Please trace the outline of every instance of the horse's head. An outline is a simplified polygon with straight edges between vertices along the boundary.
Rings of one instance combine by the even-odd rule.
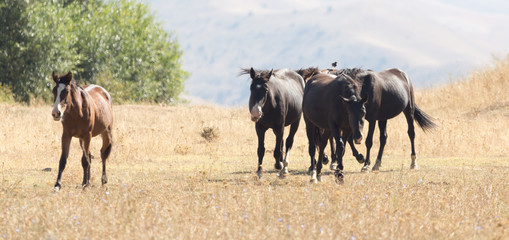
[[[70,90],[71,92],[71,87],[72,73],[69,71],[66,75],[58,77],[53,71],[52,75],[53,79],[57,85],[52,90],[54,98],[54,107],[52,111],[53,120],[57,121],[61,120],[66,109],[66,108],[71,101]]]
[[[252,67],[249,71],[252,80],[250,88],[250,93],[251,91],[249,102],[249,107],[251,115],[251,120],[255,122],[259,121],[263,114],[262,109],[267,101],[269,90],[269,86],[268,84],[273,73],[273,71],[267,72],[268,71],[257,72]]]
[[[363,138],[362,130],[364,123],[364,117],[366,113],[365,105],[368,99],[368,95],[366,93],[361,99],[358,93],[359,92],[357,83],[352,79],[348,76],[344,74],[338,77],[344,78],[345,82],[342,86],[340,97],[341,101],[345,104],[348,114],[348,118],[349,124],[353,134],[353,138],[356,144],[360,144]]]

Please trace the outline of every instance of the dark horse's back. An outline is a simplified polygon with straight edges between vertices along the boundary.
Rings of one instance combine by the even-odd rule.
[[[285,102],[284,106],[276,106],[280,108],[285,108],[287,111],[283,111],[283,109],[279,109],[280,113],[283,112],[286,112],[286,114],[284,126],[287,126],[300,119],[302,112],[302,102],[304,90],[304,81],[302,77],[294,71],[287,69],[281,69],[274,72],[275,77],[271,78],[270,82],[274,87],[270,89],[277,95],[276,99],[278,98],[282,100],[281,103],[275,103],[278,105]]]
[[[331,86],[336,77],[328,74],[319,73],[315,75],[306,82],[306,86],[304,91],[303,102],[303,111],[304,117],[309,116],[313,116],[312,118],[308,118],[307,121],[311,121],[315,125],[321,128],[328,129],[328,122],[329,104],[324,104],[329,102]],[[324,103],[322,104],[316,104],[318,103]]]
[[[280,81],[281,87],[279,90],[282,90],[280,96],[281,97],[286,99],[287,109],[293,109],[296,111],[287,111],[286,116],[285,127],[300,119],[302,112],[302,97],[304,93],[304,81],[300,75],[295,72],[288,69],[281,69],[275,72],[275,74]]]

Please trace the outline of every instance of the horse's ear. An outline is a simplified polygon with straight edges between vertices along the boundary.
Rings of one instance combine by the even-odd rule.
[[[363,104],[364,104],[368,101],[369,97],[369,96],[366,92],[363,96],[361,101],[359,102]]]
[[[65,76],[61,77],[63,83],[68,84],[71,82],[72,78],[72,73],[70,70]]]
[[[273,69],[270,70],[272,71],[270,71],[268,76],[267,81],[270,81],[270,79],[273,74]]]
[[[57,76],[54,70],[52,73],[52,77],[56,84],[57,83],[58,85],[58,74]]]
[[[250,76],[253,80],[254,78],[255,80],[256,74],[255,70],[251,67],[250,72]]]

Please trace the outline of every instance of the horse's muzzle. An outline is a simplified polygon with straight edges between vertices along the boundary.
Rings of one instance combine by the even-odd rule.
[[[263,114],[262,111],[261,107],[258,105],[256,105],[256,106],[252,108],[251,113],[251,120],[255,122],[259,121],[261,118]]]
[[[52,111],[52,116],[55,121],[60,121],[61,119],[61,112],[59,111]]]

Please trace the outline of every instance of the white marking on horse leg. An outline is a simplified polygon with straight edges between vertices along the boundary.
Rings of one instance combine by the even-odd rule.
[[[283,166],[278,175],[280,178],[284,178],[286,174],[287,175],[289,173],[288,169],[289,157],[289,152],[288,150],[285,154],[285,156],[283,162]]]
[[[291,151],[287,150],[287,153],[286,151],[284,160],[283,165],[284,168],[283,169],[285,170],[285,174],[288,174],[289,157],[289,152]]]
[[[311,181],[311,183],[315,183],[319,182],[317,180],[317,172],[316,170],[312,170],[311,177],[310,183]]]

